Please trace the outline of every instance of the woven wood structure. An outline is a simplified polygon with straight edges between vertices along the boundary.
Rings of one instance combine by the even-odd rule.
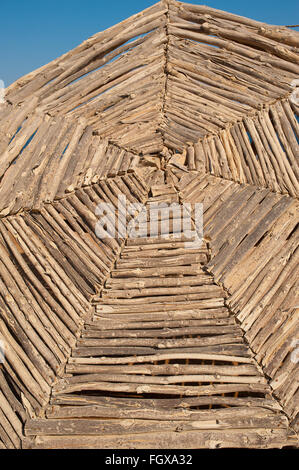
[[[299,70],[299,33],[285,27],[272,26],[206,7],[165,0],[93,37],[62,57],[18,80],[6,90],[5,103],[0,105],[0,338],[5,348],[5,359],[0,368],[0,448],[214,448],[227,447],[268,448],[298,446],[299,389],[298,384],[299,303],[298,288],[298,183],[299,131],[296,98]],[[204,212],[204,239],[200,248],[188,248],[176,222],[179,214],[173,213],[170,233],[149,239],[147,221],[140,228],[145,237],[101,240],[95,234],[97,204],[104,201],[116,204],[119,195],[125,195],[131,203],[175,202],[202,203]],[[135,216],[128,215],[125,224]]]

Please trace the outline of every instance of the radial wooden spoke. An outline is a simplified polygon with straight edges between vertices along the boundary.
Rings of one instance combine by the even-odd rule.
[[[13,83],[5,92],[5,102],[0,105],[0,340],[4,346],[4,360],[0,367],[0,448],[203,448],[240,447],[251,448],[298,447],[298,346],[299,342],[298,309],[298,174],[299,139],[298,114],[299,33],[286,27],[273,26],[204,6],[163,0],[152,7],[92,37],[68,53]],[[200,236],[193,221],[193,239],[188,238],[181,223],[191,215],[180,210],[182,204],[203,204],[203,243],[189,244]],[[115,207],[121,236],[113,234],[114,216],[107,211],[105,229],[112,236],[98,237],[99,203]],[[152,203],[175,204],[170,217]],[[135,207],[126,213],[124,198]],[[145,218],[139,219],[141,205],[146,206]]]

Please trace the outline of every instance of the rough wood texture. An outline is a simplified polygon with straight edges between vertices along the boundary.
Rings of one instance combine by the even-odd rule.
[[[0,107],[0,339],[5,345],[4,363],[0,365],[0,448],[208,448],[231,447],[264,448],[298,446],[299,417],[298,364],[298,196],[299,154],[298,105],[295,99],[299,68],[299,33],[285,27],[269,25],[204,6],[163,0],[152,7],[91,38],[68,53],[12,84],[5,92],[5,101]],[[204,212],[204,239],[201,246],[191,248],[181,226],[181,214],[176,208],[169,220],[157,210],[152,216],[158,227],[157,237],[151,239],[148,216],[138,224],[139,237],[100,238],[96,237],[97,205],[103,201],[118,207],[118,195],[125,195],[129,203],[202,203]],[[122,229],[139,215],[137,210],[119,221]],[[106,230],[111,230],[113,219],[109,215]]]
[[[285,417],[251,351],[245,342],[242,330],[225,305],[226,293],[216,285],[213,278],[204,268],[210,257],[206,242],[196,251],[202,255],[197,259],[184,245],[180,237],[172,238],[174,233],[170,232],[168,238],[159,239],[159,243],[146,244],[147,239],[128,239],[100,295],[95,295],[96,311],[92,320],[86,322],[66,367],[66,374],[53,386],[51,404],[46,410],[46,419],[33,419],[25,425],[25,447],[56,446],[54,435],[66,440],[63,446],[72,447],[93,445],[103,447],[115,442],[120,446],[125,434],[131,443],[130,433],[143,442],[142,436],[153,432],[153,439],[157,439],[161,430],[169,434],[166,447],[171,444],[171,432],[185,433],[195,429],[200,430],[200,439],[205,439],[204,430],[239,430],[239,439],[243,440],[251,428],[263,434],[267,447],[272,447],[272,440],[267,437],[267,429],[286,430],[284,439],[289,440]],[[166,186],[155,186],[150,203],[162,193],[174,192]],[[142,277],[142,269],[146,271],[149,260],[156,260],[150,276]],[[164,277],[165,271],[172,263],[174,253],[177,265],[176,270]],[[127,269],[132,267],[130,277],[118,276]],[[223,434],[220,446],[230,446]],[[209,447],[208,441],[204,444],[197,441],[196,447]],[[196,269],[197,276],[190,275],[190,266]],[[79,445],[75,435],[85,436]],[[91,391],[95,396],[77,395]],[[158,400],[149,400],[150,396],[160,396]],[[134,277],[134,269],[138,270],[138,276]],[[70,433],[74,436],[70,443]],[[100,434],[101,438],[91,437]],[[180,396],[182,401],[178,408]]]
[[[279,196],[267,190],[257,189],[251,186],[240,185],[211,176],[199,177],[194,176],[188,186],[182,185],[182,196],[189,200],[202,201],[204,206],[205,236],[211,240],[211,259],[207,265],[208,271],[212,273],[218,285],[224,286],[229,293],[227,304],[237,317],[256,358],[271,379],[271,386],[296,427],[298,416],[298,365],[296,361],[296,343],[298,336],[298,225],[299,201],[286,196]]]

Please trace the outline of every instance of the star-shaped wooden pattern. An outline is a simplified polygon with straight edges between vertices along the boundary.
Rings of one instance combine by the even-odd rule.
[[[225,447],[264,448],[298,446],[299,391],[298,386],[298,192],[298,100],[296,96],[299,73],[299,33],[285,27],[271,26],[204,6],[165,0],[93,37],[65,55],[9,86],[0,109],[0,338],[5,348],[0,373],[0,448],[216,448]],[[176,223],[179,216],[174,211],[169,235],[150,239],[147,222],[138,226],[144,237],[100,240],[96,235],[96,207],[102,202],[115,204],[121,194],[131,203],[202,203],[204,212],[204,239],[200,247],[188,247]],[[135,216],[128,215],[126,224]]]

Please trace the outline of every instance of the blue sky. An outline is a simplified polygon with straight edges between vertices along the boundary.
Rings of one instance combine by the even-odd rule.
[[[0,9],[0,79],[4,80],[6,86],[25,74],[45,64],[71,49],[92,35],[154,4],[156,0],[21,0],[1,0]],[[228,11],[268,23],[285,25],[294,24],[299,24],[299,0],[212,0],[208,2],[204,0],[189,0],[188,3],[199,4],[207,4],[212,7]]]

